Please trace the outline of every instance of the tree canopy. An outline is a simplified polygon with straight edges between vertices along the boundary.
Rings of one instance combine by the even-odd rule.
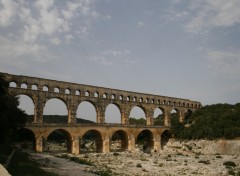
[[[5,81],[4,80],[2,76],[0,74],[0,130],[0,143],[3,143],[8,141],[12,138],[11,137],[15,136],[16,132],[19,128],[24,126],[26,119],[27,116],[25,112],[18,108],[19,103],[18,98],[12,95],[8,92],[8,83]]]
[[[208,105],[198,110],[192,115],[188,121],[188,124],[185,120],[185,123],[181,123],[175,118],[172,119],[172,131],[176,138],[189,139],[214,139],[221,138],[232,139],[240,137],[240,103],[234,105],[226,104],[220,104]]]

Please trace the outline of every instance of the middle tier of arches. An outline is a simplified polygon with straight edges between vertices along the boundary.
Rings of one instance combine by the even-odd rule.
[[[183,107],[178,107],[163,105],[149,104],[145,104],[138,102],[132,103],[128,103],[117,100],[106,100],[97,99],[86,97],[81,97],[81,98],[74,96],[69,96],[57,94],[54,93],[50,94],[43,93],[35,94],[30,91],[25,90],[23,93],[23,91],[15,92],[16,96],[20,95],[24,95],[28,96],[32,100],[34,108],[34,114],[33,123],[44,123],[43,118],[44,113],[46,106],[48,102],[54,99],[60,100],[65,106],[67,111],[67,117],[68,115],[67,123],[76,123],[77,113],[79,106],[83,103],[88,103],[92,105],[92,107],[96,113],[96,123],[106,123],[106,119],[105,119],[108,106],[112,106],[119,111],[117,115],[120,119],[120,124],[129,124],[129,117],[131,117],[131,112],[135,107],[141,110],[144,116],[142,117],[146,119],[146,125],[154,125],[154,115],[156,118],[155,111],[159,111],[162,116],[164,123],[163,125],[168,126],[172,123],[170,123],[171,112],[174,110],[177,114],[179,118],[179,121],[183,121],[185,114],[189,111],[194,111],[194,109]]]

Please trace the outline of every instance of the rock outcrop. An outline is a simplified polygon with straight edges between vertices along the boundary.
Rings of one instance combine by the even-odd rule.
[[[225,140],[223,139],[210,141],[208,140],[204,140],[184,141],[178,141],[171,139],[165,147],[165,150],[167,150],[171,151],[171,149],[175,149],[174,151],[178,150],[189,151],[196,153],[203,154],[211,154],[216,155],[214,154],[229,155],[240,155],[240,140]]]

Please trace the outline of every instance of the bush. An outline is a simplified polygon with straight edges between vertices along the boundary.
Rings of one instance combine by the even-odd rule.
[[[210,161],[208,160],[200,160],[199,163],[208,164],[210,164]]]
[[[120,154],[116,152],[114,152],[113,155],[115,156],[119,156]]]
[[[208,105],[194,112],[192,116],[189,116],[189,119],[192,123],[186,127],[184,123],[179,123],[178,117],[171,118],[172,130],[174,136],[179,139],[185,139],[189,140],[194,139],[209,139],[211,140],[220,138],[231,139],[235,138],[240,137],[240,103],[234,105],[226,104],[222,104]],[[192,148],[187,148],[190,150]]]
[[[235,172],[231,169],[229,169],[228,172],[229,175],[235,175]]]
[[[138,167],[139,167],[139,168],[143,166],[139,163],[135,166]]]
[[[225,165],[227,168],[227,166],[230,167],[236,167],[236,166],[235,162],[231,161],[227,161],[222,164]]]

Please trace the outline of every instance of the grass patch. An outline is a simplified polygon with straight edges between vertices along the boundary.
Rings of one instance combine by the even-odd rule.
[[[74,162],[80,164],[89,165],[90,166],[94,166],[94,165],[91,161],[84,159],[79,158],[77,157],[73,157],[66,155],[61,155],[57,157],[69,159]]]
[[[41,175],[48,176],[58,176],[58,174],[56,173],[51,173],[47,172],[40,168],[40,165],[36,162],[29,159],[29,154],[20,151],[16,151],[12,159],[8,168],[8,170],[11,175],[18,176],[24,176],[22,175],[31,176],[43,176]]]
[[[75,162],[81,164],[92,166],[94,166],[94,165],[91,161],[83,159],[76,157],[70,157],[70,160]]]

